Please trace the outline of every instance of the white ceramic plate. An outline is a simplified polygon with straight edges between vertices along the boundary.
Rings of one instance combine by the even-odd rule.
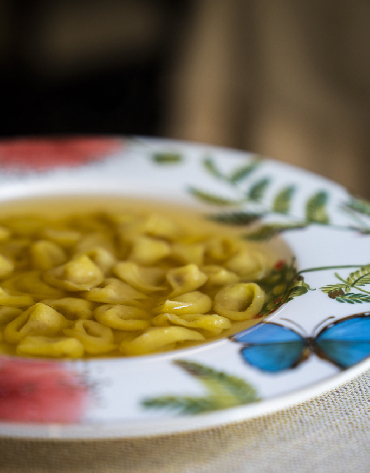
[[[211,215],[231,225],[237,224],[247,239],[277,241],[280,237],[290,248],[295,260],[285,255],[263,282],[268,297],[259,326],[251,331],[196,347],[160,354],[130,358],[64,362],[6,357],[0,358],[0,436],[59,439],[149,436],[205,428],[248,419],[297,403],[330,389],[356,376],[370,367],[370,317],[366,314],[370,309],[370,204],[348,194],[345,189],[321,177],[276,161],[233,150],[166,140],[112,137],[47,140],[25,140],[5,141],[0,144],[0,198],[3,203],[12,199],[65,195],[110,195],[187,205],[206,216]]]

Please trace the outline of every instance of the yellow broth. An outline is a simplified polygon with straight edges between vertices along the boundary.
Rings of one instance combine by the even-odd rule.
[[[191,346],[227,336],[253,324],[266,296],[258,284],[277,260],[290,254],[288,248],[278,241],[268,244],[249,243],[239,237],[242,229],[208,221],[199,210],[157,202],[126,200],[116,197],[79,197],[31,199],[3,203],[0,216],[0,352],[14,355],[59,358],[73,358],[127,356],[147,354]]]

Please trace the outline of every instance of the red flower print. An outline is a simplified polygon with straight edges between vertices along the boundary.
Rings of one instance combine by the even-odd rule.
[[[122,140],[117,138],[80,137],[70,138],[41,139],[37,138],[26,138],[6,140],[0,142],[0,166],[5,168],[43,170],[55,167],[75,167],[101,158],[122,148],[123,144]]]
[[[78,375],[60,364],[53,362],[8,359],[4,357],[0,359],[0,420],[45,423],[53,422],[64,423],[75,423],[81,420],[87,406],[88,394],[87,386],[82,381]]]

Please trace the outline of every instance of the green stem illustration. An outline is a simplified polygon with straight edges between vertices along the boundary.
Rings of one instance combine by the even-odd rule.
[[[328,270],[343,269],[360,268],[364,266],[365,265],[342,265],[338,266],[327,266],[311,268],[298,271],[298,275],[302,273],[312,272]]]
[[[358,290],[364,293],[369,294],[370,294],[370,292],[360,288],[361,287],[355,286],[357,290]]]
[[[258,157],[248,163],[238,166],[232,171],[227,173],[220,169],[214,159],[208,157],[203,160],[203,165],[209,174],[233,190],[236,198],[223,197],[193,187],[189,188],[189,192],[198,199],[209,204],[237,209],[233,212],[208,216],[213,220],[231,225],[235,224],[239,225],[252,223],[262,219],[266,215],[275,216],[284,216],[290,219],[289,224],[280,222],[265,223],[245,234],[244,238],[252,240],[267,240],[283,232],[293,230],[299,230],[313,224],[331,228],[342,231],[355,231],[365,235],[370,233],[370,226],[361,216],[370,217],[370,205],[367,201],[349,196],[348,201],[341,206],[351,220],[356,222],[358,226],[351,224],[347,225],[332,223],[329,217],[328,207],[329,193],[325,190],[318,190],[309,196],[304,205],[304,217],[298,217],[291,212],[292,202],[298,187],[294,184],[289,184],[279,189],[271,197],[271,188],[272,178],[266,175],[252,179],[255,171],[259,169],[263,163]],[[269,199],[272,203],[266,203],[265,195],[269,190]],[[251,203],[254,207],[253,211],[248,211]]]

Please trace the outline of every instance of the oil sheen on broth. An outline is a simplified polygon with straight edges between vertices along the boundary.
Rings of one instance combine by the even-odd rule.
[[[0,353],[32,357],[71,358],[129,356],[148,354],[190,346],[223,337],[255,323],[254,317],[263,307],[265,295],[258,282],[280,256],[288,251],[284,246],[252,244],[240,239],[238,230],[206,220],[201,212],[182,207],[172,207],[162,203],[124,200],[111,197],[79,197],[72,198],[32,199],[2,203],[0,218]]]

